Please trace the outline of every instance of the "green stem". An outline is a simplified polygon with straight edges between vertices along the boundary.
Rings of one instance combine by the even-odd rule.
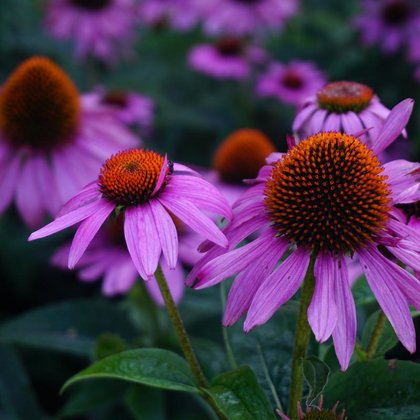
[[[289,416],[291,420],[297,419],[297,403],[302,399],[303,385],[303,381],[302,360],[305,356],[310,337],[310,327],[307,320],[307,312],[313,293],[315,281],[314,274],[314,266],[316,255],[313,253],[303,284],[300,305],[295,335],[295,339],[292,359],[291,380],[289,400]]]
[[[371,335],[371,337],[367,347],[366,352],[367,359],[372,359],[372,358],[375,354],[377,348],[383,331],[385,325],[386,317],[383,311],[380,311]]]
[[[228,334],[227,328],[222,325],[222,331],[224,343],[229,362],[230,365],[232,369],[236,369],[237,367],[236,359],[235,359],[232,347],[231,346]],[[224,311],[226,306],[226,288],[224,282],[222,282],[220,286],[221,298],[222,307],[222,311]]]
[[[172,323],[178,337],[179,342],[185,357],[188,363],[197,383],[200,387],[207,388],[207,381],[197,359],[188,336],[183,323],[179,312],[173,299],[163,273],[159,265],[154,275],[158,284]]]
[[[189,365],[197,384],[201,388],[207,388],[208,384],[200,365],[195,354],[188,336],[183,323],[179,312],[170,292],[168,285],[160,266],[159,265],[154,275],[158,284],[172,323],[178,337],[179,342],[186,360]],[[219,419],[226,419],[226,418],[213,400],[207,393],[202,391],[201,395],[212,408]]]

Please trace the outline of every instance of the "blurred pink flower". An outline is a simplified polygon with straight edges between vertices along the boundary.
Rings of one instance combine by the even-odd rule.
[[[203,29],[206,34],[211,35],[219,35],[240,36],[281,30],[285,23],[289,18],[297,13],[298,7],[298,0],[208,0],[203,7]]]
[[[327,82],[322,72],[318,69],[314,63],[301,61],[293,61],[287,64],[283,64],[278,62],[273,62],[269,67],[267,72],[259,77],[256,87],[256,92],[261,96],[275,97],[279,100],[286,103],[294,105],[300,105],[306,99],[312,95]]]
[[[265,53],[262,49],[255,46],[245,44],[245,42],[234,38],[224,38],[212,44],[200,44],[192,47],[188,55],[188,62],[191,68],[212,77],[223,79],[231,79],[242,80],[248,78],[251,72],[252,64],[260,64],[265,58]]]
[[[323,342],[332,336],[337,356],[343,370],[347,369],[353,352],[356,338],[356,311],[348,275],[348,258],[356,257],[379,304],[388,318],[402,344],[411,352],[415,351],[416,344],[415,331],[409,304],[420,310],[420,284],[415,277],[381,252],[383,247],[410,268],[417,271],[420,267],[420,233],[398,220],[395,206],[402,201],[415,200],[419,192],[419,183],[415,173],[420,170],[420,164],[403,161],[390,162],[382,166],[376,156],[392,143],[405,126],[413,108],[413,101],[408,99],[394,107],[370,149],[356,137],[338,132],[322,132],[307,138],[284,154],[274,154],[270,160],[271,164],[262,168],[252,187],[233,206],[233,221],[224,231],[229,241],[228,250],[212,245],[206,247],[207,253],[193,269],[187,279],[187,284],[199,289],[215,285],[237,273],[229,294],[223,323],[230,326],[246,313],[244,330],[248,331],[268,321],[278,309],[296,293],[303,281],[312,260],[314,267],[315,287],[308,313],[308,321],[318,342]],[[256,231],[260,232],[257,238],[236,249],[238,245]]]
[[[109,155],[125,148],[136,146],[140,142],[107,111],[91,109],[85,96],[80,96],[75,86],[62,69],[47,58],[35,57],[22,63],[11,75],[3,86],[0,101],[0,212],[3,212],[14,200],[19,213],[27,225],[34,228],[42,224],[45,214],[55,215],[59,208],[87,183],[95,179],[99,167]]]
[[[213,186],[198,176],[190,169],[180,164],[169,162],[162,156],[157,153],[140,149],[132,149],[118,153],[107,160],[101,170],[98,180],[89,184],[63,207],[55,220],[30,236],[30,240],[42,238],[81,222],[70,247],[68,266],[72,269],[82,256],[102,225],[114,211],[124,212],[124,232],[125,242],[132,260],[141,277],[146,280],[151,279],[157,268],[162,253],[170,269],[175,269],[178,258],[178,237],[172,215],[179,219],[193,230],[209,240],[223,247],[227,245],[226,238],[216,225],[204,212],[218,213],[227,219],[231,219],[231,209],[227,202]]]
[[[356,134],[361,132],[365,129],[370,129],[360,137],[371,144],[377,136],[383,125],[384,121],[391,111],[383,105],[370,87],[355,82],[345,81],[331,82],[319,90],[316,94],[304,101],[293,122],[293,130],[301,139],[321,131],[342,131],[348,134]]]
[[[136,2],[132,0],[50,0],[47,6],[45,25],[49,33],[58,39],[69,40],[75,42],[75,54],[77,58],[82,59],[92,56],[104,62],[113,64],[123,55],[129,55],[135,38],[135,27],[138,21],[136,14]]]

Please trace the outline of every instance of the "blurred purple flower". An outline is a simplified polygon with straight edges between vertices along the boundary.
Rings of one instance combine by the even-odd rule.
[[[231,79],[242,80],[248,78],[251,72],[252,64],[258,64],[265,60],[266,54],[261,48],[250,45],[246,45],[243,41],[233,38],[224,38],[213,44],[200,44],[193,47],[188,54],[188,62],[191,68],[212,77],[223,79]]]
[[[175,216],[192,229],[207,239],[221,246],[227,246],[226,238],[216,225],[204,212],[218,213],[227,219],[231,219],[231,208],[215,187],[198,176],[190,169],[180,164],[169,162],[162,156],[157,153],[140,149],[132,149],[118,153],[107,160],[101,170],[98,180],[89,184],[63,207],[55,220],[30,236],[30,240],[38,239],[53,234],[77,223],[82,222],[75,234],[69,254],[68,267],[73,268],[82,256],[102,225],[114,211],[124,212],[124,235],[129,254],[141,277],[146,280],[151,279],[157,268],[162,253],[170,269],[175,269],[178,258],[178,235],[171,215]]]
[[[298,12],[298,0],[207,0],[203,9],[203,28],[205,33],[209,35],[235,36],[252,35],[258,33],[264,33],[270,30],[278,31],[282,28],[286,20]]]
[[[168,25],[172,28],[179,31],[187,31],[193,28],[198,22],[201,15],[201,7],[199,7],[199,0],[144,0],[139,4],[138,13],[140,21],[146,23],[147,25],[156,27]]]
[[[122,123],[128,125],[136,126],[147,132],[153,127],[154,111],[154,104],[152,99],[139,93],[107,90],[103,88],[99,88],[95,91],[84,96],[91,109],[105,110],[116,117]]]
[[[0,101],[0,212],[2,212],[14,201],[21,216],[27,225],[33,228],[38,227],[42,224],[45,214],[55,215],[59,208],[87,183],[96,178],[98,168],[111,153],[140,144],[138,140],[106,110],[92,109],[86,97],[80,95],[73,83],[59,67],[47,58],[35,57],[22,63],[11,75],[3,86]]]
[[[114,64],[120,57],[131,54],[131,46],[135,38],[135,27],[138,22],[136,14],[136,2],[132,0],[50,0],[48,4],[45,25],[49,33],[54,37],[65,40],[72,40],[75,44],[75,54],[77,58],[82,59],[92,56],[106,63]]]
[[[343,81],[329,83],[318,91],[316,95],[310,97],[305,101],[295,117],[293,124],[293,130],[301,139],[321,131],[342,131],[348,134],[356,134],[361,132],[365,129],[369,129],[368,132],[363,134],[360,138],[371,144],[377,136],[382,127],[384,121],[391,111],[383,105],[370,87],[355,82]]]
[[[418,27],[420,24],[420,3],[416,0],[364,0],[361,2],[363,9],[362,14],[356,17],[354,21],[355,26],[360,29],[363,42],[368,45],[379,43],[384,53],[393,53],[403,47],[414,48],[414,42],[418,47],[420,40]]]
[[[308,321],[318,341],[323,343],[332,335],[337,356],[343,370],[347,369],[356,341],[356,310],[351,291],[347,267],[349,258],[358,258],[369,285],[403,345],[411,352],[415,351],[416,342],[414,326],[408,304],[420,310],[420,282],[394,260],[386,258],[381,251],[384,247],[397,259],[413,270],[420,269],[420,233],[398,220],[395,205],[404,201],[415,201],[419,191],[419,182],[414,173],[420,169],[420,164],[403,161],[390,162],[382,166],[376,156],[392,143],[405,126],[413,107],[413,100],[404,100],[392,110],[371,149],[354,137],[340,132],[321,132],[304,140],[284,154],[274,154],[269,161],[273,163],[262,168],[253,186],[233,206],[233,221],[224,231],[229,241],[228,251],[216,246],[207,246],[208,252],[194,268],[187,279],[187,284],[199,289],[212,286],[238,273],[229,293],[223,324],[231,325],[246,313],[245,331],[267,322],[279,308],[296,293],[305,277],[311,260],[314,264],[315,287],[308,313]],[[260,233],[257,238],[238,248],[234,248],[258,229]]]
[[[256,91],[260,96],[271,97],[275,97],[283,102],[294,105],[298,105],[310,96],[315,94],[317,90],[325,84],[326,80],[322,72],[311,62],[293,61],[287,64],[283,64],[278,62],[273,62],[269,67],[267,72],[261,76],[257,82]]]

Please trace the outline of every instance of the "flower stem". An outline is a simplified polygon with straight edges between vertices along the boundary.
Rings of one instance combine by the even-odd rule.
[[[222,330],[224,343],[230,366],[232,369],[236,369],[237,367],[236,359],[235,359],[234,355],[230,342],[228,334],[227,328],[222,325]],[[226,306],[226,287],[224,282],[222,282],[220,286],[221,298],[222,306],[222,310],[224,310]]]
[[[207,387],[207,381],[197,359],[186,331],[179,312],[173,299],[169,289],[164,275],[159,265],[154,275],[158,284],[172,323],[177,334],[180,345],[196,381],[199,386],[204,388]]]
[[[197,384],[201,388],[207,388],[208,384],[200,365],[195,354],[178,310],[170,292],[167,282],[160,266],[159,265],[154,275],[158,284],[172,323],[178,337],[179,342],[185,357],[195,379]],[[204,392],[200,394],[209,404],[219,419],[225,420],[227,418],[224,415],[210,396]]]
[[[386,317],[383,311],[380,311],[371,335],[371,337],[367,347],[366,352],[367,359],[372,359],[372,358],[375,354],[377,348],[383,331],[385,325]]]
[[[297,403],[302,399],[303,383],[302,358],[305,357],[310,335],[310,328],[307,319],[307,312],[313,293],[315,281],[314,274],[314,266],[316,255],[313,253],[303,284],[300,305],[295,335],[295,340],[292,358],[291,380],[289,400],[289,416],[291,420],[297,419]]]

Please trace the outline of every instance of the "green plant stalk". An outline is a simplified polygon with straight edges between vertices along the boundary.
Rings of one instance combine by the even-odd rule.
[[[303,283],[298,318],[296,326],[295,339],[292,358],[291,381],[289,399],[289,416],[291,420],[297,420],[297,403],[302,400],[303,382],[302,359],[305,357],[310,337],[310,327],[307,318],[307,311],[313,294],[315,282],[314,273],[314,265],[317,254],[313,254]]]
[[[187,362],[196,381],[197,385],[201,388],[207,388],[208,384],[191,344],[183,323],[179,312],[170,292],[168,285],[160,266],[159,265],[154,275],[158,284],[172,323],[178,337],[179,342]],[[219,419],[226,419],[226,418],[209,395],[202,391],[201,395],[208,403],[212,408]]]
[[[370,340],[367,347],[366,352],[367,359],[372,359],[372,358],[375,354],[377,348],[383,331],[385,325],[386,317],[383,311],[380,311],[379,315],[377,319],[371,335]]]
[[[230,342],[228,334],[227,328],[222,325],[222,330],[224,343],[229,363],[232,369],[236,369],[237,367],[236,359],[235,359],[234,355]],[[222,309],[223,312],[225,310],[226,302],[226,288],[224,282],[222,282],[220,286]]]

